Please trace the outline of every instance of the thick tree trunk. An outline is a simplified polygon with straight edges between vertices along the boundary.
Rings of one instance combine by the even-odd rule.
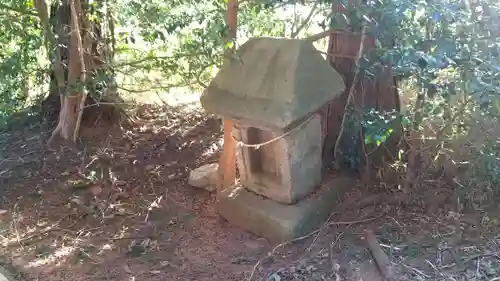
[[[66,37],[61,27],[68,23],[64,11],[64,6],[60,7],[57,1],[50,7],[50,14],[45,0],[35,0],[34,3],[44,29],[45,44],[48,54],[48,59],[52,62],[50,74],[50,88],[49,95],[42,104],[42,110],[45,116],[54,121],[56,114],[60,113],[61,105],[61,97],[65,89],[67,72],[63,66],[67,64],[67,49],[60,46],[67,46]],[[57,40],[54,33],[58,33]]]
[[[64,0],[60,4],[56,1],[51,7],[50,17],[44,0],[34,0],[46,32],[47,49],[51,55],[50,59],[53,63],[51,74],[51,91],[43,106],[45,111],[49,108],[49,117],[58,111],[58,122],[47,144],[50,149],[55,141],[60,138],[70,142],[75,142],[78,135],[83,113],[87,99],[87,84],[92,81],[92,74],[98,71],[104,60],[111,59],[108,54],[99,54],[97,45],[101,43],[102,36],[99,24],[88,19],[87,15],[90,11],[87,0]],[[98,89],[108,94],[108,89]]]
[[[82,9],[80,1],[70,0],[61,7],[69,7],[70,22],[69,45],[67,85],[65,94],[61,96],[61,110],[59,114],[59,121],[50,138],[47,144],[50,148],[57,137],[60,137],[65,140],[74,142],[78,133],[79,122],[82,108],[82,104],[81,100],[86,98],[85,87],[86,70],[83,58],[83,46],[81,33],[82,29],[85,16]]]

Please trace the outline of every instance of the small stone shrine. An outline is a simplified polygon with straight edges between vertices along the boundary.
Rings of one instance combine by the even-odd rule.
[[[321,116],[316,112],[327,103],[344,92],[345,86],[342,78],[328,63],[308,40],[264,38],[253,38],[242,45],[231,62],[224,65],[203,94],[200,100],[206,111],[234,120],[233,136],[238,142],[236,154],[240,180],[237,184],[219,194],[219,213],[231,223],[274,241],[283,241],[303,235],[320,225],[328,216],[334,207],[339,192],[345,191],[344,187],[351,187],[355,182],[348,178],[333,178],[322,183],[322,143]]]

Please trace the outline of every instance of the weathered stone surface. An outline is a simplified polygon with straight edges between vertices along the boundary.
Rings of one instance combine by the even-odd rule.
[[[219,213],[232,224],[254,233],[268,239],[273,242],[277,243],[293,239],[307,234],[323,224],[335,207],[340,197],[346,190],[355,186],[356,180],[345,177],[339,178],[328,179],[315,193],[293,205],[286,205],[278,203],[247,190],[238,184],[222,192],[219,196]]]
[[[322,156],[321,115],[315,114],[311,120],[289,134],[269,144],[265,145],[257,149],[241,146],[236,149],[237,162],[241,184],[254,192],[284,204],[292,204],[315,190],[322,180]],[[233,133],[235,138],[249,144],[256,142],[261,143],[284,135],[285,131],[249,127],[245,121],[234,121]]]
[[[258,126],[273,128],[285,128],[295,121],[309,115],[344,91],[345,85],[341,76],[333,69],[316,49],[310,41],[296,39],[252,38],[240,47],[236,55],[237,59],[233,59],[230,63],[225,64],[216,76],[210,83],[200,99],[203,106],[207,111],[232,119],[243,119],[250,120]]]
[[[0,281],[15,281],[15,280],[11,274],[3,267],[0,267]]]
[[[207,164],[190,171],[188,182],[189,185],[199,188],[202,188],[212,192],[215,190],[215,184],[218,166],[218,163],[214,163],[210,164]]]

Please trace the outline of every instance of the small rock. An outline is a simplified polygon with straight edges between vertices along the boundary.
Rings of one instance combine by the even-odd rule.
[[[240,264],[244,265],[253,264],[255,263],[255,261],[247,258],[243,256],[239,256],[232,259],[231,258],[231,263],[234,264]]]
[[[206,189],[207,191],[211,192],[215,191],[215,185],[218,166],[218,163],[213,163],[211,164],[207,164],[197,168],[191,171],[189,177],[188,184],[195,187],[200,188]]]
[[[124,270],[127,274],[131,274],[132,270],[130,268],[127,264],[123,264],[123,268]]]
[[[160,265],[161,267],[165,267],[170,265],[172,264],[168,261],[160,261]]]
[[[0,222],[3,221],[7,220],[7,217],[9,216],[7,216],[9,212],[7,210],[1,209],[0,209]],[[0,227],[1,230],[3,228],[1,227]]]

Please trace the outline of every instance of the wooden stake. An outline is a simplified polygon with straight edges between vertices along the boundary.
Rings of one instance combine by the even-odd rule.
[[[220,194],[221,191],[229,187],[234,184],[236,177],[236,172],[235,168],[236,164],[236,156],[235,151],[236,147],[236,143],[232,135],[232,128],[233,124],[232,120],[224,120],[223,124],[224,134],[224,145],[222,154],[220,159],[218,171],[217,188],[217,194]]]
[[[224,131],[224,141],[222,154],[219,163],[217,183],[216,185],[217,189],[217,194],[219,195],[221,191],[229,187],[234,184],[236,177],[236,170],[235,172],[236,164],[236,143],[232,136],[232,128],[233,124],[232,120],[226,119],[225,118],[223,127]],[[237,33],[236,34],[237,26],[237,15],[238,5],[237,0],[228,0],[227,5],[227,41],[235,42]],[[228,60],[232,60],[232,54],[234,51],[234,44],[232,48],[228,48],[224,57],[224,63],[228,63]]]

